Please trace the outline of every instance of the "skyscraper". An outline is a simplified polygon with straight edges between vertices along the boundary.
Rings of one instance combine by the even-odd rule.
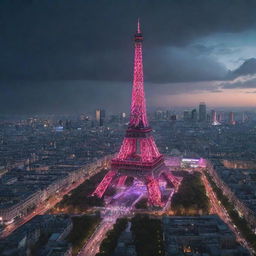
[[[203,102],[201,102],[199,106],[199,121],[201,122],[205,122],[207,118],[206,113],[206,104]]]
[[[230,112],[229,115],[229,124],[231,125],[235,125],[236,122],[234,118],[234,112]]]
[[[184,121],[189,121],[191,119],[190,112],[187,110],[186,109],[183,113],[183,117]]]
[[[101,110],[99,109],[97,109],[95,114],[95,118],[98,123],[100,120],[100,114]]]
[[[248,121],[248,116],[244,111],[242,114],[242,123],[246,123],[244,122]]]
[[[217,114],[215,110],[212,110],[211,113],[211,124],[214,125],[220,125],[220,124],[217,119]]]
[[[95,114],[95,118],[97,122],[100,126],[102,126],[105,118],[105,110],[101,109],[97,109]]]
[[[222,113],[218,113],[217,116],[217,120],[220,124],[222,122],[222,118],[223,114]]]
[[[217,114],[215,110],[212,110],[211,113],[211,121],[212,123],[217,121]]]
[[[197,114],[197,110],[195,109],[194,108],[191,112],[191,119],[193,122],[197,122],[198,117]]]

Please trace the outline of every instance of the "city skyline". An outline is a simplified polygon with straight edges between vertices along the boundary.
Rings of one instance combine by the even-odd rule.
[[[8,1],[2,1],[0,10],[4,37],[2,38],[0,63],[1,87],[0,105],[3,113],[19,114],[48,113],[66,113],[90,111],[99,107],[108,108],[112,111],[119,108],[126,112],[131,93],[132,51],[130,34],[134,33],[134,27],[138,16],[141,20],[144,33],[147,37],[144,49],[145,69],[145,88],[148,108],[168,108],[193,106],[202,101],[213,107],[255,107],[256,41],[255,23],[256,19],[253,11],[256,7],[253,1],[246,2],[241,0],[231,3],[227,0],[216,3],[197,1],[192,5],[185,1],[165,1],[159,6],[153,1],[138,4],[133,1],[108,4],[101,2],[96,3],[83,1],[79,1],[74,5],[67,1],[53,3],[49,1],[24,1],[24,4],[13,4]]]
[[[252,0],[163,0],[125,1],[103,0],[54,0],[2,0],[0,6],[0,91],[0,256],[157,256],[189,255],[230,256],[256,256],[256,110],[255,106],[256,84],[256,2]]]

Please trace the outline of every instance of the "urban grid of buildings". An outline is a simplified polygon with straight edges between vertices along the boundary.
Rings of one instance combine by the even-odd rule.
[[[57,255],[72,255],[72,246],[65,240],[73,228],[73,223],[70,215],[56,215],[46,214],[48,210],[61,200],[63,196],[100,171],[104,168],[110,168],[91,196],[103,197],[107,189],[112,182],[118,187],[123,187],[127,178],[131,176],[141,182],[140,187],[145,186],[152,219],[160,219],[163,230],[163,239],[166,256],[173,255],[202,255],[206,256],[231,255],[253,255],[251,251],[238,242],[234,230],[217,215],[191,216],[160,216],[152,211],[163,213],[166,205],[182,183],[182,178],[175,176],[165,164],[165,156],[175,157],[180,165],[175,167],[175,173],[185,171],[196,172],[202,159],[208,159],[202,171],[210,175],[217,186],[234,206],[240,217],[245,219],[252,230],[256,233],[256,176],[255,172],[256,148],[256,116],[254,112],[217,111],[207,108],[206,103],[200,102],[199,107],[184,111],[166,110],[156,110],[147,116],[144,91],[142,53],[142,35],[139,22],[135,38],[135,60],[131,110],[130,117],[125,112],[109,115],[105,109],[99,108],[93,114],[87,113],[79,116],[59,117],[60,116],[36,117],[19,120],[3,118],[0,124],[0,150],[1,154],[0,165],[0,221],[1,226],[0,255],[33,255],[33,247],[45,236],[44,242],[37,250],[38,255],[52,256]],[[119,237],[112,256],[137,256],[135,241],[129,224]],[[110,228],[121,212],[130,217],[132,205],[120,209],[115,205],[119,212],[114,218],[112,209],[105,209],[103,219],[108,219],[95,230],[104,232],[106,226]],[[166,202],[162,200],[163,187],[169,182],[175,189],[169,190]],[[161,174],[165,178],[165,182],[160,178]],[[84,247],[91,245],[90,240]],[[78,255],[84,255],[82,249]]]

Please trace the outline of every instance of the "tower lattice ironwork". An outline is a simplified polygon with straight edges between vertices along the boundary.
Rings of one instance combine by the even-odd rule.
[[[140,22],[138,20],[137,30],[134,37],[135,46],[134,65],[134,70],[131,107],[130,112],[130,119],[126,134],[120,149],[116,157],[111,160],[111,170],[105,176],[92,194],[101,197],[102,197],[106,190],[115,177],[118,177],[117,187],[124,184],[126,177],[131,176],[137,178],[145,183],[147,187],[149,203],[155,206],[162,206],[161,193],[158,182],[160,171],[164,169],[164,162],[163,155],[160,154],[152,135],[152,130],[148,122],[146,110],[146,105],[144,87],[143,68],[142,47],[143,37],[140,26]],[[175,187],[179,181],[173,182],[176,178],[170,174],[164,177],[167,177],[167,181],[170,181],[170,175],[173,183]]]

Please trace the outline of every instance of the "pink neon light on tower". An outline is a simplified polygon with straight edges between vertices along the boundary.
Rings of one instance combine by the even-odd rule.
[[[159,177],[161,168],[164,166],[164,161],[163,156],[159,152],[152,135],[152,130],[149,125],[147,117],[144,87],[143,70],[142,47],[143,38],[139,21],[138,19],[137,30],[134,37],[135,48],[134,61],[134,70],[131,107],[130,120],[127,131],[119,152],[116,157],[111,160],[111,170],[106,175],[93,193],[93,194],[101,198],[116,175],[118,179],[117,185],[121,187],[124,183],[127,176],[132,176],[144,182],[148,190],[148,198],[151,205],[158,206],[162,206],[161,195],[161,191],[159,187]],[[177,185],[178,183],[169,173],[168,180]]]
[[[148,126],[148,123],[146,111],[146,106],[144,90],[143,64],[142,57],[142,46],[143,38],[140,27],[140,23],[138,19],[137,31],[135,35],[135,43],[134,64],[134,75],[133,79],[132,100],[131,107],[130,126],[135,127],[139,126],[146,127]]]

